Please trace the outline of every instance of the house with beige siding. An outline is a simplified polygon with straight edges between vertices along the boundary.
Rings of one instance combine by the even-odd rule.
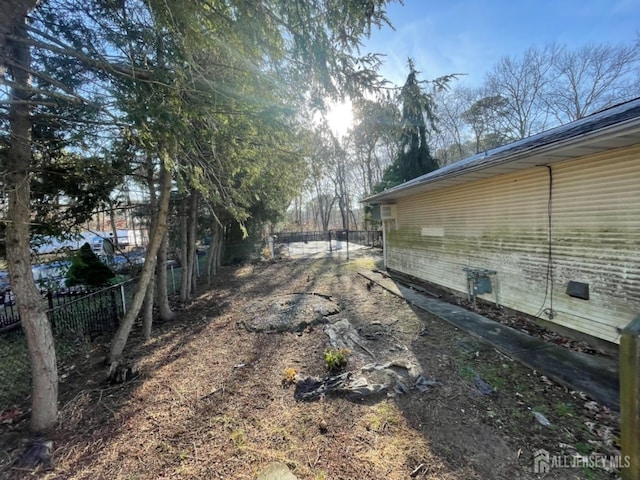
[[[380,205],[383,222],[384,256],[387,269],[422,279],[466,295],[476,296],[542,319],[555,325],[618,344],[620,330],[640,314],[640,98],[540,134],[465,159],[365,199],[366,203]]]

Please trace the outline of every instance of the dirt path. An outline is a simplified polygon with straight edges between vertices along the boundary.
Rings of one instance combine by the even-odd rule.
[[[288,259],[278,263],[225,269],[217,284],[180,313],[179,321],[159,326],[156,337],[129,350],[139,361],[141,376],[120,386],[102,384],[97,350],[89,353],[94,369],[73,369],[61,413],[61,427],[55,439],[55,471],[39,474],[40,478],[97,479],[212,478],[231,479],[255,479],[259,471],[273,461],[284,462],[299,479],[417,479],[616,478],[598,468],[556,468],[544,477],[533,473],[533,452],[542,447],[552,454],[616,454],[616,416],[575,392],[569,392],[426,313],[416,310],[383,289],[369,285],[356,271],[374,267],[376,259],[362,256],[348,263],[330,258],[312,260]],[[313,293],[328,296],[341,310],[327,318],[332,322],[346,318],[361,334],[363,346],[350,354],[348,368],[355,371],[367,363],[404,358],[415,362],[427,379],[438,382],[424,393],[413,389],[406,394],[357,400],[330,396],[316,402],[295,402],[294,387],[283,388],[284,369],[294,368],[299,376],[326,374],[323,356],[327,340],[322,324],[309,326],[298,332],[272,333],[250,332],[244,326],[268,306],[292,293]],[[479,391],[478,377],[496,391],[487,396]],[[533,412],[543,414],[552,426],[541,426]],[[5,471],[18,478],[25,472]]]

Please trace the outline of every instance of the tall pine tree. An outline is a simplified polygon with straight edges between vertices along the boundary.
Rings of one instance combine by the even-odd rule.
[[[436,131],[433,92],[439,90],[446,89],[448,82],[457,76],[450,75],[430,81],[419,80],[418,76],[420,72],[416,70],[413,60],[408,59],[409,73],[405,82],[399,93],[399,102],[402,108],[398,155],[392,164],[385,170],[382,181],[375,187],[375,191],[379,192],[435,170],[439,167],[437,160],[432,157],[428,144],[431,131]],[[425,84],[431,84],[431,92],[426,91]]]

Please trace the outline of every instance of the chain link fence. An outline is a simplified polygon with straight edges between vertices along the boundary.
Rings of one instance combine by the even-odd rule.
[[[84,351],[92,340],[100,336],[113,334],[132,299],[135,291],[136,278],[121,284],[92,292],[83,288],[43,292],[43,297],[48,305],[47,315],[51,324],[54,337],[58,366],[62,367],[74,356]],[[31,374],[30,361],[27,344],[13,296],[9,290],[0,296],[0,422],[3,413],[24,404],[31,392]],[[179,293],[182,276],[182,266],[173,262],[167,266],[167,290],[169,295],[175,295]],[[198,253],[195,274],[199,277],[206,271],[207,250],[203,249]]]
[[[101,335],[113,333],[118,328],[118,323],[126,308],[125,289],[125,283],[95,291],[50,291],[45,294],[49,307],[47,315],[51,323],[54,336],[58,364],[63,365],[66,359],[80,352],[87,341]],[[5,300],[4,304],[0,306],[0,412],[11,409],[25,401],[31,390],[31,371],[27,343],[14,302]]]
[[[60,368],[75,355],[84,351],[89,342],[100,336],[113,334],[132,299],[135,289],[136,279],[118,285],[94,291],[83,289],[68,289],[43,292],[43,297],[48,305],[47,315],[52,326],[58,363]],[[0,297],[0,420],[4,411],[10,410],[24,403],[31,392],[31,369],[26,339],[22,329],[17,308],[12,294],[8,292]],[[171,263],[168,267],[168,294],[173,295],[179,292],[182,273],[182,266]],[[206,264],[206,255],[199,254],[196,273],[199,277]]]
[[[31,375],[30,363],[27,346],[26,339],[19,324],[17,328],[7,329],[0,334],[0,412],[10,408],[15,404],[21,402],[29,395],[31,387],[30,379]]]

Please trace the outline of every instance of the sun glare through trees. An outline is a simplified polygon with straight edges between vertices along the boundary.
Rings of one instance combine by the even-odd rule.
[[[348,100],[343,102],[331,104],[331,105],[326,115],[327,122],[333,133],[338,137],[342,137],[347,134],[348,130],[352,127],[354,117],[353,116],[352,103]]]

